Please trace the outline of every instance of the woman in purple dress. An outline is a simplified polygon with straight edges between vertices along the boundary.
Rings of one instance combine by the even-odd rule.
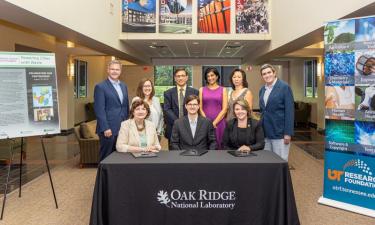
[[[211,120],[215,129],[216,138],[218,149],[222,149],[222,139],[224,132],[226,124],[225,119],[226,111],[227,113],[228,101],[227,93],[226,89],[218,84],[218,80],[220,79],[220,74],[216,68],[207,68],[204,74],[207,86],[200,88],[199,92],[200,102],[200,111],[201,115]]]

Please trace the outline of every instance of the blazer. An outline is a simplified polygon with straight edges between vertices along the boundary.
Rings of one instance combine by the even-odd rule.
[[[164,121],[163,112],[161,107],[159,98],[155,96],[153,96],[151,100],[152,102],[152,106],[150,106],[150,116],[146,119],[153,122],[156,128],[158,135],[159,135],[164,132],[163,131]],[[137,99],[141,99],[141,98],[137,96],[132,99],[132,103]]]
[[[198,116],[197,123],[196,132],[193,139],[188,116],[184,116],[183,118],[177,119],[174,123],[171,139],[171,146],[172,150],[186,150],[190,149],[205,150],[216,150],[216,140],[214,128],[211,121],[203,117]]]
[[[163,104],[165,118],[166,128],[165,137],[170,140],[171,136],[172,128],[175,120],[179,118],[179,111],[178,98],[177,87],[174,87],[164,92],[164,106]],[[193,88],[187,86],[184,98],[185,97],[184,102],[186,98],[186,97],[190,95],[195,95],[199,96],[199,91]],[[184,116],[188,115],[187,114],[187,111],[185,107],[183,107]]]
[[[111,129],[113,135],[117,137],[121,122],[128,118],[129,108],[128,95],[127,86],[122,82],[120,82],[120,86],[123,93],[123,101],[122,105],[118,95],[115,89],[109,79],[108,79],[96,85],[94,91],[94,110],[97,118],[97,122],[96,133],[101,134],[106,130]]]
[[[121,126],[117,140],[116,146],[116,150],[119,152],[127,152],[129,148],[129,146],[140,146],[140,138],[134,119],[129,119],[121,123]],[[157,146],[158,150],[162,149],[161,148],[157,135],[156,130],[154,125],[151,121],[145,120],[145,127],[147,139],[147,146]]]
[[[286,135],[292,136],[294,132],[294,100],[292,91],[288,84],[280,79],[277,80],[270,94],[266,106],[263,99],[265,91],[265,86],[262,87],[259,92],[259,103],[261,115],[261,122],[263,127],[264,133],[266,138],[273,139],[283,139],[285,134]]]
[[[248,119],[248,125],[246,130],[247,134],[246,145],[250,147],[252,151],[262,150],[265,146],[264,135],[261,123],[253,119]],[[240,148],[241,147],[239,143],[238,142],[238,122],[237,118],[235,118],[229,121],[228,121],[227,125],[224,131],[223,140],[223,146],[224,150],[236,150]]]

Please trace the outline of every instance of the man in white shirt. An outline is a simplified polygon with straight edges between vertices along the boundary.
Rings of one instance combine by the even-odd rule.
[[[199,105],[200,101],[198,95],[191,95],[186,98],[185,107],[188,113],[187,115],[183,117],[176,120],[173,127],[171,138],[171,150],[187,150],[191,149],[200,150],[216,150],[216,140],[215,135],[214,128],[211,121],[203,117],[198,115],[199,109]]]

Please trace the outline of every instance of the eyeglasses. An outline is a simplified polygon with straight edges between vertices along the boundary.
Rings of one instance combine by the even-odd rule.
[[[187,106],[192,107],[196,107],[200,105],[198,104],[189,104],[191,103],[187,104]]]

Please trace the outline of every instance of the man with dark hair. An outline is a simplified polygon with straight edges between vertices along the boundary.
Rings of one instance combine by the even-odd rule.
[[[216,140],[215,135],[214,128],[211,121],[203,117],[198,115],[199,109],[199,105],[200,101],[198,95],[191,95],[186,98],[185,104],[188,114],[185,116],[176,120],[174,124],[170,141],[171,143],[171,150],[187,150],[191,149],[198,150],[216,150]]]
[[[185,97],[191,95],[199,95],[198,90],[187,86],[188,76],[187,71],[183,68],[178,68],[174,73],[174,78],[176,86],[164,92],[164,111],[166,127],[165,136],[168,140],[169,149],[171,149],[170,141],[172,130],[173,125],[175,120],[182,117],[188,113],[185,107],[184,108]]]
[[[265,150],[271,150],[288,162],[288,159],[291,137],[294,131],[294,100],[292,91],[288,84],[280,79],[277,78],[275,69],[271,64],[266,64],[261,67],[260,73],[266,84],[259,90],[259,103],[263,128],[265,136]]]
[[[108,78],[95,86],[94,93],[94,108],[97,119],[96,133],[98,134],[100,143],[100,161],[102,160],[114,151],[115,151],[116,142],[121,123],[128,118],[129,107],[127,86],[119,80],[122,66],[120,61],[114,60],[109,62],[107,68]]]

